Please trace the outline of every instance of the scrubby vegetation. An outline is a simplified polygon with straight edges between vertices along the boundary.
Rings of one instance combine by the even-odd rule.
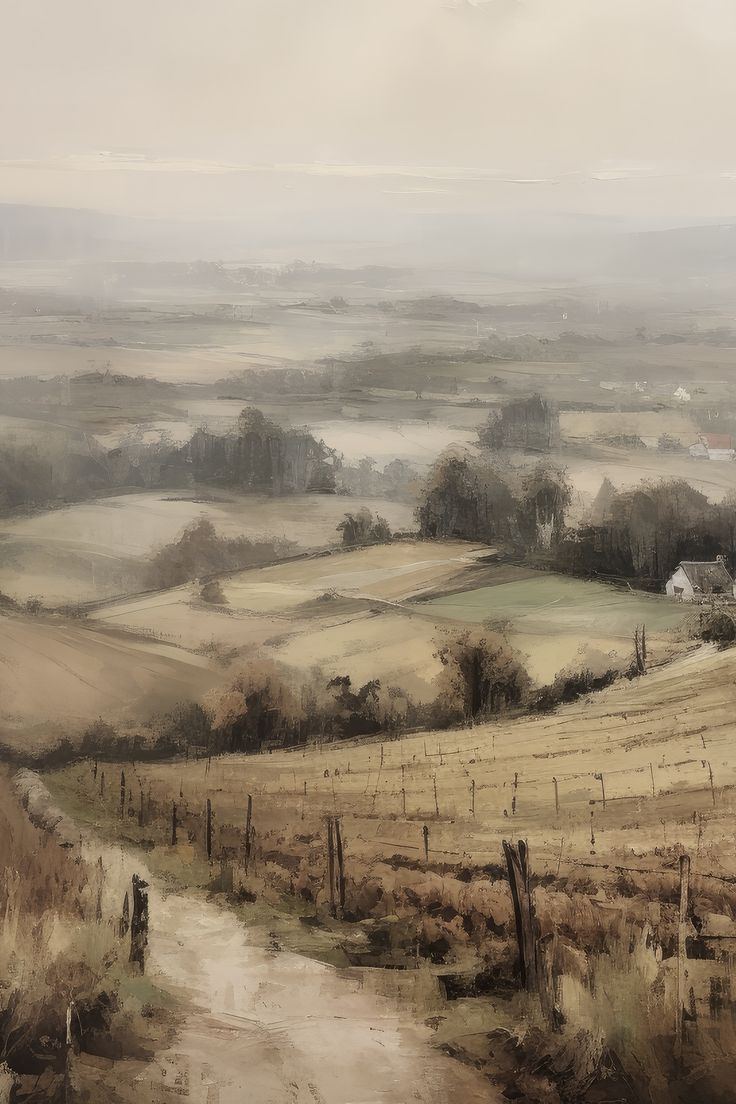
[[[80,1048],[104,1060],[126,1056],[150,1057],[162,1034],[155,1039],[154,1009],[147,1004],[151,991],[142,999],[135,986],[135,972],[128,966],[128,947],[119,930],[119,915],[109,916],[104,893],[105,874],[101,864],[91,865],[48,830],[32,825],[7,772],[0,773],[0,965],[0,1095],[3,1100],[70,1101],[81,1088],[73,1062]],[[67,1013],[72,1040],[67,1040]]]
[[[386,519],[378,515],[374,515],[368,508],[363,508],[356,513],[346,513],[344,518],[338,525],[336,530],[342,534],[342,544],[347,547],[353,547],[388,542],[392,536],[390,527]]]
[[[736,642],[736,621],[732,615],[725,610],[715,610],[706,612],[701,618],[695,634],[705,642],[713,642],[723,646],[730,645]]]
[[[148,581],[151,588],[161,589],[179,585],[211,574],[233,571],[269,562],[287,556],[293,545],[285,539],[274,538],[254,542],[245,537],[230,538],[219,536],[212,522],[204,518],[200,518],[187,527],[177,540],[159,549],[152,557],[148,572]],[[216,601],[213,597],[202,596],[204,601]]]

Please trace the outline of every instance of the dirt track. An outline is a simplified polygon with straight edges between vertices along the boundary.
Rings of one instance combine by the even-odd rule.
[[[480,1074],[428,1046],[429,1031],[412,1024],[393,1002],[367,991],[361,970],[340,970],[279,949],[257,947],[231,912],[182,893],[170,893],[128,852],[87,837],[82,844],[89,859],[102,855],[105,868],[105,914],[113,917],[134,869],[149,882],[150,931],[146,973],[157,987],[183,1002],[185,1017],[175,1045],[146,1066],[124,1061],[114,1066],[116,1085],[141,1104],[156,1104],[182,1094],[194,1104],[404,1104],[443,1104],[448,1100],[485,1104],[497,1100],[497,1093]],[[31,809],[71,839],[80,837],[72,822],[50,809],[47,791],[34,775],[25,775],[31,786]]]

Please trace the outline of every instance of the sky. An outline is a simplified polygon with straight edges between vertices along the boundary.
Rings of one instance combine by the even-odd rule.
[[[736,158],[731,127],[736,94],[736,7],[731,0],[140,0],[25,0],[5,7],[3,64],[0,68],[0,202],[80,207],[128,215],[193,219],[309,217],[382,218],[386,224],[428,213],[522,217],[526,213],[574,212],[604,218],[684,220],[736,215]]]

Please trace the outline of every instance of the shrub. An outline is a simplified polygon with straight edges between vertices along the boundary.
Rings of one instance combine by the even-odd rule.
[[[732,616],[724,611],[715,611],[704,617],[697,634],[703,641],[717,643],[721,645],[729,645],[736,641],[736,622]]]
[[[499,713],[505,709],[521,705],[527,698],[530,680],[520,655],[511,646],[503,635],[485,630],[466,630],[440,646],[435,654],[445,668],[439,677],[440,691],[437,706],[468,720]]]

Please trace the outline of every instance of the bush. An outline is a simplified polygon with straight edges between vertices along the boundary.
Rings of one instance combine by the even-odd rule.
[[[440,712],[444,709],[448,714],[469,720],[496,714],[511,707],[519,706],[527,700],[530,680],[519,653],[511,646],[503,635],[483,630],[467,630],[440,646],[436,654],[444,669],[439,678],[440,691],[437,703]]]
[[[736,641],[736,622],[732,616],[724,611],[718,611],[708,614],[703,620],[698,631],[699,638],[707,642],[714,642],[724,646],[732,644]]]
[[[199,594],[200,600],[211,604],[222,605],[227,604],[227,599],[222,589],[220,582],[215,579],[207,582],[202,586]]]
[[[343,520],[337,525],[337,531],[342,533],[342,539],[343,545],[351,547],[379,543],[386,543],[391,540],[391,532],[388,522],[378,514],[374,516],[368,508],[363,508],[355,514],[346,513]]]
[[[200,518],[184,529],[177,540],[159,549],[152,558],[148,575],[149,586],[159,589],[178,586],[198,578],[219,572],[233,571],[268,562],[286,555],[292,546],[290,542],[283,539],[268,539],[252,541],[244,537],[229,538],[218,535],[212,523],[204,518]]]

